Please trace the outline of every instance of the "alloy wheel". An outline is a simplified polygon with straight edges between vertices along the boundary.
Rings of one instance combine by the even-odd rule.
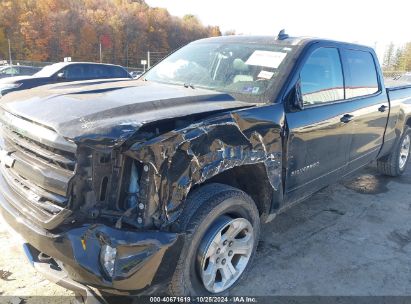
[[[231,218],[227,216],[222,216],[217,219],[203,239],[199,249],[198,260],[200,275],[205,288],[212,293],[219,293],[224,291],[231,287],[240,277],[246,268],[253,252],[254,244],[255,243],[252,224],[246,218]]]
[[[408,159],[410,151],[410,141],[411,143],[410,135],[407,134],[404,138],[400,148],[399,159],[399,166],[401,170],[404,169]]]

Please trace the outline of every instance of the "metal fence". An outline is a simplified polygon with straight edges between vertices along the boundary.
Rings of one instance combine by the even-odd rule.
[[[131,66],[127,66],[127,64],[123,65],[123,66],[128,72],[132,72],[136,71],[141,72],[156,64],[169,54],[169,52],[160,52],[152,51],[154,52],[148,51],[146,57],[137,58],[139,59],[132,61],[137,62],[141,65],[135,66],[136,65]],[[16,59],[12,58],[13,65],[21,65],[39,67],[43,67],[57,62],[51,62],[33,61],[21,59]],[[0,66],[4,65],[10,63],[5,57],[3,61],[0,57]],[[103,60],[103,63],[114,64],[118,64],[118,62],[112,62]],[[82,60],[77,60],[73,57],[73,61],[80,61]]]
[[[129,71],[127,72],[132,72],[136,71],[141,72],[149,67],[151,67],[156,64],[160,61],[165,57],[170,54],[166,52],[147,52],[147,57],[141,58],[138,62],[142,63],[140,66],[122,66]],[[56,62],[44,62],[38,61],[20,60],[14,59],[13,64],[21,65],[39,67],[43,67],[54,63]],[[383,71],[384,78],[389,79],[393,79],[398,77],[406,73],[410,73],[410,71],[404,71]],[[9,64],[7,60],[2,60],[0,57],[0,67],[5,64]],[[111,62],[103,62],[106,63],[113,63]],[[142,64],[145,62],[145,65]]]

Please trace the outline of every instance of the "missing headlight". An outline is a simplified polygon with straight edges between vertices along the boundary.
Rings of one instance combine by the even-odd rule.
[[[136,207],[138,203],[139,183],[139,175],[137,167],[135,161],[132,161],[131,167],[130,178],[127,195],[126,202],[127,209]]]

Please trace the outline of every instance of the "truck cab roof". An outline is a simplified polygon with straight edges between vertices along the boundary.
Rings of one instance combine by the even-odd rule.
[[[355,43],[352,43],[329,39],[320,38],[307,36],[289,37],[280,40],[277,36],[247,35],[232,35],[230,36],[223,36],[207,38],[202,39],[192,42],[193,43],[220,42],[235,43],[263,44],[270,45],[270,44],[277,45],[287,45],[301,47],[311,43],[327,43],[338,44],[342,46],[351,47],[358,49],[365,49],[372,50],[372,48],[368,46]]]

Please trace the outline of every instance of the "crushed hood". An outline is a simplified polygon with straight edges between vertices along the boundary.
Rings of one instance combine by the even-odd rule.
[[[228,94],[208,90],[187,88],[173,85],[166,85],[141,81],[126,81],[99,83],[91,81],[63,83],[44,86],[7,95],[0,99],[1,107],[8,112],[28,120],[51,128],[63,137],[79,142],[85,142],[110,146],[119,145],[131,136],[143,125],[151,122],[202,113],[219,111],[252,106],[251,103],[238,101]]]

